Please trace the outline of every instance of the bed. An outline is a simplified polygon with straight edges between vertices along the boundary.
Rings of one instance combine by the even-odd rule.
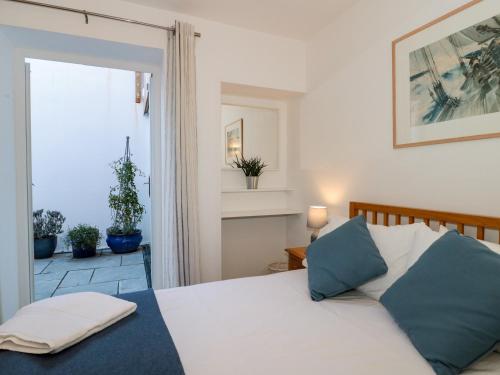
[[[433,370],[419,354],[385,309],[379,302],[354,291],[341,296],[316,303],[310,299],[307,281],[307,270],[303,269],[273,275],[230,280],[197,285],[190,287],[156,291],[156,297],[182,361],[186,374],[310,374],[433,375]],[[370,218],[372,223],[387,225],[411,223],[421,219],[428,225],[444,225],[455,226],[461,233],[473,231],[477,239],[484,239],[486,231],[500,229],[500,219],[496,218],[357,202],[350,202],[350,217],[362,214]],[[500,354],[493,353],[464,373],[468,375],[500,373]]]
[[[316,303],[311,300],[307,285],[307,270],[296,270],[273,275],[238,279],[202,284],[190,287],[156,291],[156,297],[177,349],[186,374],[190,375],[233,374],[276,374],[423,375],[434,375],[432,369],[419,354],[380,303],[357,292],[350,292],[343,296]],[[500,354],[492,354],[465,375],[498,374],[500,370]]]
[[[260,374],[299,374],[380,375],[433,375],[434,371],[418,352],[381,303],[357,291],[353,291],[319,302],[311,301],[306,268],[270,275],[229,280],[155,291],[156,301],[187,375]],[[350,203],[350,218],[362,213],[373,222],[388,225],[423,221],[428,225],[453,225],[461,232],[470,234],[472,229],[479,240],[500,230],[500,219],[496,218],[355,202]],[[491,375],[500,373],[500,354],[494,352],[464,371],[466,375]],[[149,350],[154,351],[154,344]]]

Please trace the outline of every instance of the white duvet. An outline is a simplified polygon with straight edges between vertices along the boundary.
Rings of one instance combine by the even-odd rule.
[[[307,288],[307,270],[298,270],[267,276],[237,279],[156,291],[156,296],[163,316],[167,324],[187,375],[258,374],[399,375],[434,375],[433,370],[419,354],[380,303],[355,292],[339,297],[318,302],[311,301]],[[487,374],[500,374],[500,354],[492,354],[472,369],[465,372],[466,375]]]

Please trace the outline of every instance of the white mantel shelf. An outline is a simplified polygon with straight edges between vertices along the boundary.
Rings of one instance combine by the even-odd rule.
[[[228,211],[222,212],[221,219],[245,218],[260,217],[279,216],[283,216],[303,214],[303,210],[283,208],[285,209],[266,209],[258,210],[236,211]]]
[[[269,188],[249,189],[237,187],[233,188],[224,188],[221,193],[248,193],[269,192],[283,192],[294,191],[294,189],[285,187]]]

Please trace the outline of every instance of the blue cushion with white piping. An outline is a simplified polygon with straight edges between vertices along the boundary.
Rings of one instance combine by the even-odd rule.
[[[319,238],[308,247],[307,254],[309,287],[311,296],[314,301],[319,301],[325,298],[332,297],[357,287],[376,277],[385,274],[388,269],[368,230],[365,217],[357,216],[331,232]]]
[[[450,231],[434,242],[413,266],[387,290],[380,300],[423,357],[428,361],[438,375],[452,375],[457,374],[494,349],[500,338],[500,256],[473,238],[462,236],[456,231]]]

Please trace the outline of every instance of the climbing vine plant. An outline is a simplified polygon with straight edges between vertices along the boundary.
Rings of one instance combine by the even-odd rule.
[[[126,144],[125,155],[121,158],[111,164],[114,173],[117,179],[117,184],[111,187],[108,199],[108,203],[112,213],[112,218],[113,224],[108,230],[108,234],[117,234],[126,235],[135,233],[145,211],[145,206],[139,202],[138,190],[135,183],[135,179],[136,175],[143,175],[136,165],[131,161],[131,156],[129,144],[129,137],[127,137]]]

